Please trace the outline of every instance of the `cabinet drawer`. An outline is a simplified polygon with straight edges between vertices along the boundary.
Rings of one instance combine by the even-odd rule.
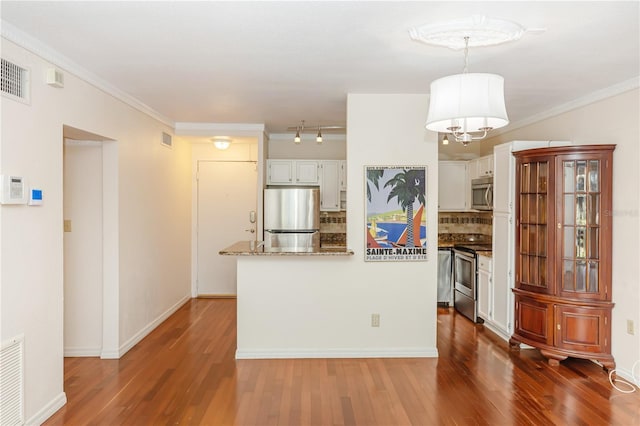
[[[478,258],[478,268],[490,272],[492,269],[492,258],[481,255],[479,255]]]

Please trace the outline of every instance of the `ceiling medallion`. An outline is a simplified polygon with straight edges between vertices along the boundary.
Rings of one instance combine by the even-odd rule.
[[[418,27],[414,27],[409,30],[410,36],[413,40],[432,45],[446,47],[456,50],[465,49],[464,37],[468,37],[469,41],[468,47],[479,47],[496,45],[520,39],[525,32],[541,33],[546,29],[528,29],[517,23],[507,20],[478,15],[442,23],[426,24]]]

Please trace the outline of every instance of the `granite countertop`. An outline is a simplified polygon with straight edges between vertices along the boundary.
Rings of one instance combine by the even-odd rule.
[[[258,241],[258,246],[252,245],[252,241],[239,241],[228,247],[223,249],[218,253],[221,255],[240,256],[350,256],[354,255],[353,250],[343,247],[338,247],[334,246],[330,247],[321,247],[319,250],[310,252],[292,252],[272,251],[266,250]]]

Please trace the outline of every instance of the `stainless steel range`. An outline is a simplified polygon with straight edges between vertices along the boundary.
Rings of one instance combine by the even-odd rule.
[[[478,318],[477,313],[477,251],[482,251],[491,250],[491,244],[479,244],[470,243],[466,244],[455,245],[453,250],[454,256],[454,306],[456,310],[474,322],[482,322],[482,319]]]

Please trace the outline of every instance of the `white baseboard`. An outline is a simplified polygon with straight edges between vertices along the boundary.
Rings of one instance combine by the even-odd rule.
[[[297,359],[320,358],[438,358],[438,348],[408,348],[386,349],[325,349],[321,350],[307,349],[284,348],[280,349],[264,350],[265,349],[246,350],[236,350],[236,359]]]
[[[113,351],[103,351],[101,354],[101,358],[106,359],[119,359],[144,338],[159,325],[175,312],[188,301],[191,299],[191,295],[186,295],[175,304],[163,313],[120,346],[117,352]]]
[[[505,333],[504,331],[498,328],[491,323],[485,320],[483,326],[495,334],[499,337],[508,342],[510,338],[510,335]]]
[[[34,415],[25,422],[25,425],[30,426],[38,426],[45,422],[45,421],[66,404],[67,400],[66,395],[63,391],[51,401]]]
[[[101,348],[99,347],[92,348],[82,347],[64,347],[63,357],[101,357]]]

